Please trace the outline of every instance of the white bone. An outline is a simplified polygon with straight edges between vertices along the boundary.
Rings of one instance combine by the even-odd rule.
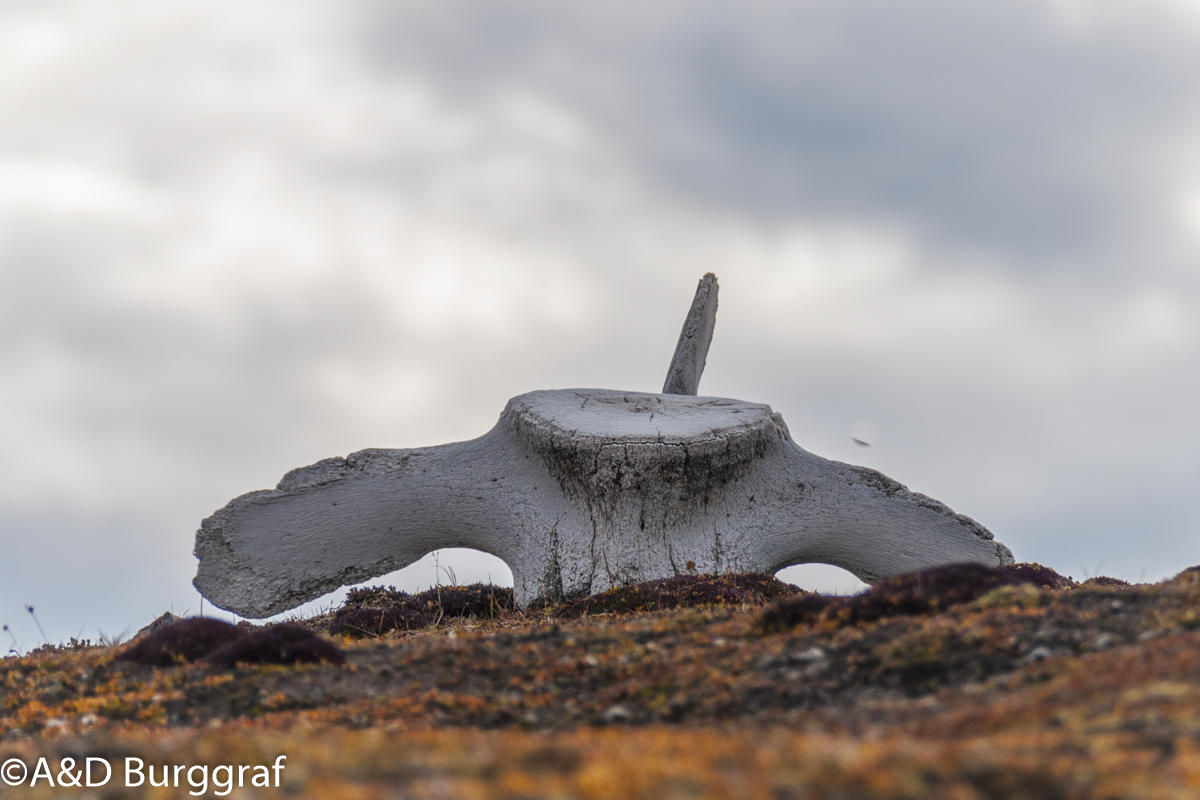
[[[819,458],[794,444],[781,417],[765,405],[696,395],[714,329],[718,286],[711,272],[701,280],[685,323],[661,395],[588,389],[533,392],[511,399],[493,430],[476,440],[411,450],[367,450],[291,471],[275,489],[240,496],[202,522],[193,551],[200,561],[194,586],[215,605],[251,618],[270,616],[341,587],[401,568],[440,548],[469,547],[499,556],[513,571],[517,604],[582,596],[616,586],[686,573],[772,572],[795,563],[818,562],[842,566],[865,581],[944,563],[972,561],[996,565],[1012,563],[1012,553],[979,524],[873,470]]]
[[[714,274],[707,272],[700,281],[690,309],[685,321],[664,385],[663,394],[697,395],[699,382],[704,369],[715,326],[715,318],[718,302],[718,284]]]
[[[949,562],[1013,563],[1011,552],[979,524],[873,470],[823,459],[794,444],[781,417],[767,406],[728,399],[582,389],[533,392],[511,399],[493,430],[476,440],[413,450],[367,450],[290,472],[276,489],[242,495],[201,523],[194,550],[200,562],[194,586],[214,604],[247,617],[267,617],[340,587],[404,567],[437,548],[470,547],[499,556],[513,570],[516,601],[522,606],[539,597],[553,600],[599,592],[617,585],[687,573],[772,572],[794,563],[835,563],[868,582],[892,574]]]

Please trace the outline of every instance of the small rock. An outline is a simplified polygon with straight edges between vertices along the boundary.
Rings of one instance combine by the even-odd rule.
[[[1043,661],[1053,655],[1053,651],[1049,648],[1045,646],[1039,646],[1032,649],[1024,658],[1022,663],[1027,664]]]
[[[821,661],[827,658],[827,653],[822,647],[814,646],[800,652],[791,654],[789,658],[794,661],[804,663],[811,663]]]
[[[622,705],[618,704],[610,707],[603,713],[603,719],[606,723],[613,724],[626,722],[630,719],[631,715],[628,709]]]
[[[170,611],[166,611],[146,626],[137,631],[134,638],[153,632],[182,619],[182,617],[175,615]]]

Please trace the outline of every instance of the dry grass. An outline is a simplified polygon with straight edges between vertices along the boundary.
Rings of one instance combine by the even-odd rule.
[[[50,649],[0,663],[0,758],[86,754],[118,758],[131,754],[156,764],[247,764],[288,756],[284,780],[291,791],[314,797],[589,798],[955,798],[1192,798],[1200,796],[1200,571],[1152,586],[1005,587],[938,613],[853,621],[830,616],[784,632],[764,633],[759,606],[732,604],[563,620],[511,613],[492,620],[447,620],[423,630],[360,640],[341,639],[348,665],[260,666],[225,670],[194,664],[159,669],[115,662],[115,648]],[[12,796],[53,796],[24,786]]]

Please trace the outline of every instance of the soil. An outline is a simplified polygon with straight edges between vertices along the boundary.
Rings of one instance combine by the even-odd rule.
[[[203,660],[162,668],[115,659],[126,650],[77,643],[0,661],[0,759],[99,750],[183,759],[248,758],[268,745],[291,748],[293,789],[312,794],[366,791],[368,796],[525,797],[795,797],[946,798],[1200,797],[1200,569],[1159,584],[1127,586],[1112,580],[1056,588],[1009,580],[964,595],[962,580],[941,596],[946,581],[906,579],[861,600],[822,600],[761,576],[726,576],[639,587],[573,605],[522,612],[490,604],[488,618],[444,616],[423,628],[334,637],[347,663],[211,666]],[[426,603],[380,589],[349,611]],[[329,630],[338,615],[306,621],[310,628]]]

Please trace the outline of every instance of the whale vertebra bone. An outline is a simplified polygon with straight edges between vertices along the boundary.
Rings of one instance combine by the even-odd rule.
[[[425,448],[363,451],[289,472],[275,489],[240,496],[205,520],[196,535],[197,589],[215,605],[255,619],[288,610],[337,588],[401,568],[442,547],[469,547],[496,555],[512,568],[516,601],[523,607],[535,599],[557,600],[598,592],[619,585],[686,573],[771,572],[796,563],[817,562],[842,566],[868,583],[888,575],[951,562],[1012,563],[1012,553],[979,524],[873,470],[821,458],[795,445],[781,416],[765,405],[678,393],[651,394],[594,389],[535,391],[510,399],[495,427],[479,439]],[[707,314],[707,337],[711,338],[716,282],[704,299],[702,280],[672,366],[683,354],[700,368],[674,388],[696,390],[708,343],[689,353],[683,345],[693,316]]]
[[[719,288],[714,274],[708,272],[701,280],[687,316],[662,390],[663,394],[696,395],[714,330]]]

